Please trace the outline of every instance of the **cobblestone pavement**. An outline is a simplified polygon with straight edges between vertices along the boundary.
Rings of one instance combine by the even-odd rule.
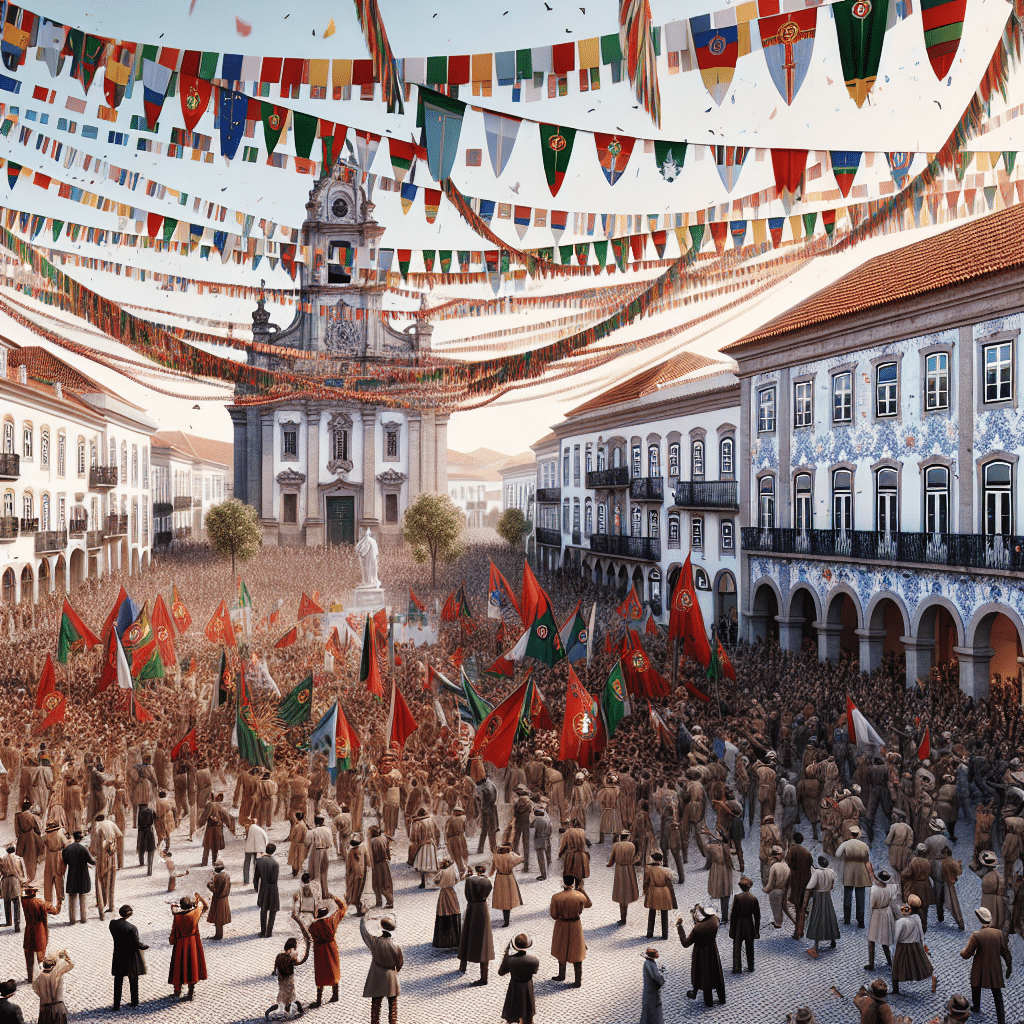
[[[406,866],[404,832],[400,829],[393,864],[398,939],[406,952],[398,1019],[419,1024],[481,1024],[499,1021],[507,980],[496,976],[504,945],[521,929],[531,932],[542,965],[536,983],[538,1024],[633,1024],[639,1019],[642,954],[647,945],[645,909],[634,903],[626,927],[618,927],[618,907],[611,902],[612,869],[604,867],[611,845],[597,846],[596,815],[591,814],[592,876],[586,888],[595,905],[583,915],[588,948],[581,991],[550,980],[558,965],[549,955],[552,924],[547,908],[559,884],[555,873],[538,882],[533,871],[519,876],[524,906],[513,911],[510,928],[502,929],[500,912],[492,912],[496,957],[488,986],[470,987],[478,969],[459,976],[455,953],[431,947],[437,889],[418,890],[419,876]],[[165,869],[158,859],[150,879],[134,858],[134,830],[127,836],[125,868],[118,874],[116,905],[129,901],[147,951],[148,974],[140,980],[140,1008],[121,1010],[129,1017],[210,1024],[258,1020],[276,996],[276,981],[270,977],[274,956],[297,929],[285,909],[296,886],[285,863],[285,825],[277,822],[270,835],[280,848],[282,906],[272,939],[258,938],[259,920],[252,888],[241,884],[242,839],[230,839],[223,857],[233,881],[232,918],[222,942],[207,941],[213,926],[201,926],[210,978],[198,986],[194,1003],[173,1001],[168,984],[170,914]],[[717,1024],[782,1022],[798,1005],[810,1005],[819,1024],[859,1021],[852,999],[860,985],[890,974],[879,949],[879,970],[865,972],[867,932],[845,926],[836,950],[823,949],[817,963],[806,955],[807,943],[794,940],[788,919],[778,932],[772,926],[767,897],[761,896],[762,926],[754,974],[731,975],[731,943],[722,927],[718,943],[726,971],[727,1005],[707,1008],[684,997],[689,984],[690,953],[679,946],[671,911],[669,940],[654,940],[667,974],[664,996],[666,1021],[692,1017]],[[75,1020],[110,1020],[110,934],[92,906],[87,925],[68,925],[66,905],[59,918],[51,918],[50,951],[67,947],[76,967],[65,979],[67,1009]],[[980,880],[967,870],[957,889],[967,920],[964,934],[947,918],[943,925],[931,920],[926,939],[939,976],[938,993],[931,995],[927,981],[905,986],[905,993],[891,999],[895,1010],[920,1024],[934,1020],[953,991],[969,995],[969,963],[957,956],[974,924],[973,909],[980,901]],[[358,919],[349,914],[338,930],[342,975],[340,1004],[308,1012],[312,1020],[347,1021],[369,1020],[369,1001],[361,998],[369,956],[359,937]],[[30,1021],[38,1015],[38,999],[26,985],[21,936],[0,926],[0,977],[15,977],[20,983],[15,998]],[[178,866],[192,872],[178,881],[178,895],[205,890],[211,869],[201,869],[201,833],[192,844],[181,828],[171,842]],[[676,886],[677,900],[689,928],[688,908],[707,899],[707,876],[694,849],[684,883]],[[1019,965],[1005,991],[1009,1024],[1021,1022],[1024,1008]],[[297,992],[304,1003],[315,997],[311,959],[297,970]],[[746,865],[759,893],[756,829],[745,842]],[[972,829],[960,824],[956,855],[970,861]],[[994,1009],[986,992],[973,1024],[995,1024]],[[878,828],[873,849],[874,863],[886,866],[883,829]],[[344,892],[344,866],[336,859],[331,864],[332,888]],[[1024,943],[1014,935],[1010,940],[1016,966],[1024,962]],[[6,842],[12,832],[10,819],[0,824],[0,837]],[[842,888],[834,892],[837,914],[842,922]],[[815,857],[821,845],[808,843]]]

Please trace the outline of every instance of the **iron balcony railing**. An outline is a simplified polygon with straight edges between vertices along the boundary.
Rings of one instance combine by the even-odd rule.
[[[92,490],[115,487],[118,483],[118,470],[116,466],[103,466],[95,465],[90,467],[89,476],[89,489]]]
[[[558,504],[561,500],[561,487],[546,487],[544,488],[538,488],[536,492],[536,500],[538,504]]]
[[[190,510],[193,506],[193,501],[191,496],[175,496],[173,500],[173,507],[175,511]]]
[[[536,539],[538,544],[557,547],[561,547],[561,531],[538,527],[536,530]]]
[[[630,497],[635,500],[658,501],[663,501],[664,495],[664,486],[663,477],[640,477],[630,480]]]
[[[35,533],[35,553],[50,553],[64,550],[67,546],[68,536],[67,530],[48,530]]]
[[[650,561],[659,561],[661,554],[660,538],[654,537],[636,537],[623,535],[594,533],[590,537],[590,544],[591,550],[597,553],[616,555]]]
[[[14,479],[19,477],[20,473],[20,455],[13,453],[0,453],[0,478],[9,479]]]
[[[20,523],[18,518],[14,516],[4,516],[0,518],[0,541],[14,541],[19,535],[19,529]]]
[[[86,536],[86,545],[87,549],[97,549],[101,547],[105,536],[105,531],[101,529],[87,531]]]
[[[678,481],[675,490],[675,506],[696,509],[729,509],[738,510],[738,486],[736,481]]]
[[[106,536],[110,537],[126,535],[128,532],[128,515],[110,515],[107,518]]]
[[[591,489],[602,488],[627,487],[630,482],[629,467],[623,466],[586,472],[586,486]]]
[[[20,530],[21,534],[34,533],[38,530],[39,524],[39,518],[33,518],[29,519],[23,518],[19,520]]]
[[[791,528],[766,529],[747,527],[742,530],[743,549],[747,551],[816,556],[858,560],[883,561],[993,570],[1024,571],[1024,537],[1012,535],[990,535],[972,534],[813,530],[804,531]]]
[[[68,521],[68,532],[70,537],[81,537],[87,532],[88,526],[88,520],[84,519],[78,519]]]
[[[162,518],[171,514],[173,510],[172,502],[166,501],[162,501],[153,503],[153,514],[154,518]]]

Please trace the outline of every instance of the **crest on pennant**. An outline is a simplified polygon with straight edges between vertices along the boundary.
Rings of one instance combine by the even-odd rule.
[[[723,36],[716,34],[710,41],[708,44],[708,48],[711,54],[717,56],[722,54],[726,50],[727,42]]]
[[[168,642],[170,638],[169,632],[163,624],[157,626],[156,632],[158,640],[162,643]]]
[[[577,637],[578,641],[581,645],[586,645],[588,638],[588,632],[585,628],[580,630]]]
[[[851,12],[854,18],[861,20],[866,19],[870,14],[872,10],[872,4],[871,0],[858,0],[854,4]]]
[[[310,693],[308,689],[301,690],[297,696],[297,700],[299,704],[304,704],[308,702],[310,698]]]
[[[588,711],[581,711],[573,718],[573,728],[574,732],[581,741],[588,741],[593,740],[596,734],[596,718]]]
[[[197,87],[193,84],[189,90],[185,102],[186,108],[191,112],[197,110],[201,104],[201,97]]]
[[[335,749],[336,759],[345,761],[349,758],[351,750],[347,735],[340,735],[336,737]]]
[[[624,700],[624,697],[621,678],[616,677],[612,679],[611,683],[613,691],[620,700]]]
[[[268,125],[272,131],[278,131],[281,126],[281,116],[276,110],[268,116]]]
[[[795,41],[800,33],[800,28],[794,21],[790,20],[784,23],[778,30],[779,39],[784,43],[791,43]]]
[[[488,719],[484,735],[478,746],[478,752],[484,752],[492,741],[494,740],[502,724],[503,720],[501,716],[496,714],[492,713]]]
[[[551,150],[555,152],[560,152],[566,148],[567,142],[564,136],[558,133],[551,135],[548,141],[548,145]]]
[[[62,694],[56,691],[49,694],[44,698],[42,708],[48,713],[54,710],[60,703],[63,698]]]
[[[543,624],[539,624],[536,628],[536,633],[539,639],[543,640],[547,639],[549,632],[548,627]]]
[[[672,181],[681,173],[681,169],[675,161],[671,153],[665,159],[660,166],[660,172],[665,180]]]
[[[134,622],[124,634],[124,640],[128,646],[135,646],[142,640],[142,626]]]

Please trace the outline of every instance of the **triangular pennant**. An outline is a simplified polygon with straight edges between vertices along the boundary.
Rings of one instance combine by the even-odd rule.
[[[870,0],[840,0],[832,5],[833,18],[835,22],[845,83],[851,97],[859,108],[864,104],[874,84],[877,74],[888,20],[889,4]]]
[[[758,22],[764,56],[773,82],[787,104],[791,105],[805,77],[811,61],[816,26],[817,10],[813,8],[809,10],[798,11],[760,18]]]
[[[682,172],[688,143],[654,140],[655,163],[661,176],[667,181],[675,181]]]
[[[614,185],[624,172],[630,158],[636,139],[632,137],[623,135],[594,132],[594,138],[599,162],[606,179],[610,185]]]
[[[558,126],[541,122],[539,129],[543,163],[547,183],[552,196],[556,196],[562,185],[570,160],[576,133],[576,128]]]
[[[209,105],[213,87],[211,82],[197,77],[187,76],[182,74],[179,84],[180,98],[182,113],[186,129],[190,133],[194,131],[196,126]]]

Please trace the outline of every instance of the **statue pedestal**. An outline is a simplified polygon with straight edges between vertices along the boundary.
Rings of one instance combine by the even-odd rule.
[[[385,607],[385,595],[382,587],[357,586],[354,590],[353,602],[351,606],[353,610],[361,612],[375,612]]]

